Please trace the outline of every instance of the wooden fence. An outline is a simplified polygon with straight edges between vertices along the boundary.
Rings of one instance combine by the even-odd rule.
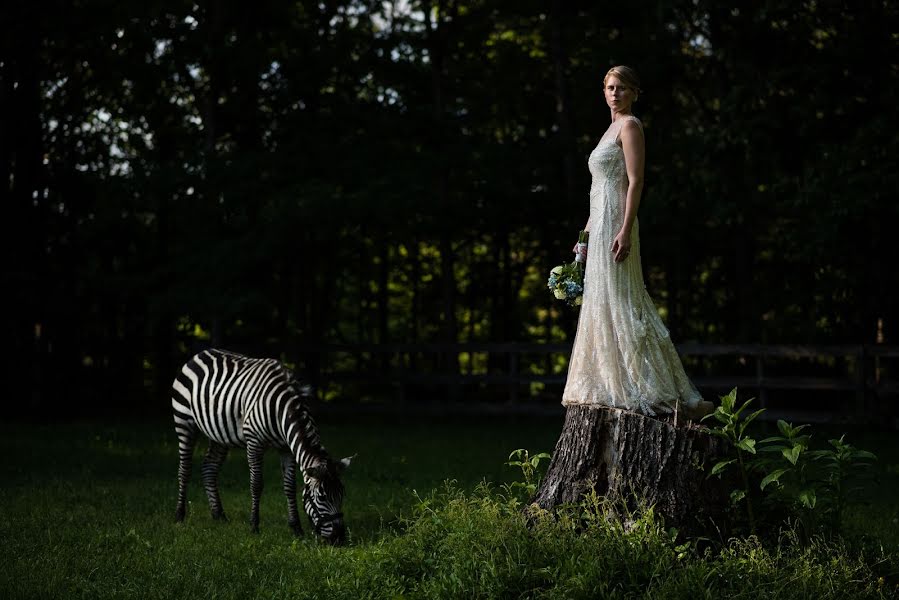
[[[504,395],[508,405],[522,403],[523,388],[532,383],[561,387],[566,379],[565,367],[571,344],[491,343],[426,344],[387,344],[307,346],[298,348],[303,368],[310,371],[319,384],[392,385],[398,402],[406,402],[410,386],[435,386],[451,392],[472,385],[496,387],[497,395]],[[871,345],[835,345],[829,346],[733,344],[682,344],[677,348],[693,381],[701,391],[726,393],[734,387],[754,393],[765,407],[772,392],[793,391],[840,392],[845,399],[844,412],[862,416],[886,404],[892,417],[899,417],[899,346]]]

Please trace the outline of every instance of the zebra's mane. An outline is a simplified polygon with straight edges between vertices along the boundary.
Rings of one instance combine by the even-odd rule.
[[[309,410],[307,400],[313,398],[313,389],[311,385],[300,380],[292,370],[284,367],[285,374],[291,388],[297,396],[298,402],[290,417],[296,420],[300,426],[301,438],[307,452],[322,460],[328,460],[329,456],[324,446],[322,445],[318,428]]]

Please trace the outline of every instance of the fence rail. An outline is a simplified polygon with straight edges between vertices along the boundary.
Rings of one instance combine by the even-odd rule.
[[[500,343],[399,343],[395,344],[334,344],[319,346],[304,346],[297,349],[306,362],[314,356],[318,380],[322,382],[347,382],[394,385],[402,401],[407,386],[418,384],[451,388],[472,384],[506,386],[509,404],[519,403],[522,386],[535,382],[551,385],[563,385],[566,378],[565,372],[547,372],[548,359],[553,355],[567,356],[571,349],[570,344]],[[853,345],[772,345],[750,344],[704,344],[686,343],[676,347],[683,359],[711,359],[730,357],[738,358],[742,373],[717,372],[706,374],[691,374],[691,378],[700,390],[728,391],[734,387],[756,391],[762,406],[767,405],[769,392],[789,390],[830,391],[851,394],[855,401],[848,412],[863,414],[870,408],[871,398],[885,399],[891,406],[890,412],[896,417],[899,391],[899,346],[857,344]],[[799,364],[789,365],[790,361],[834,361],[827,375],[799,373],[803,370]],[[323,367],[341,362],[330,358],[336,355],[352,358],[352,368],[337,369]],[[543,373],[521,368],[524,357],[543,357],[529,364],[543,364]],[[474,355],[483,355],[480,368],[474,367]],[[460,357],[467,357],[468,368],[460,367]],[[772,365],[772,361],[781,363],[776,369]]]

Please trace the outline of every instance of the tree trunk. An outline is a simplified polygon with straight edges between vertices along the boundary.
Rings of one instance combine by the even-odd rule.
[[[623,410],[606,407],[571,406],[567,410],[566,419],[549,467],[534,500],[541,508],[550,509],[561,504],[578,502],[594,488],[614,506],[632,511],[638,507],[638,501],[654,507],[655,514],[664,518],[665,524],[687,532],[696,532],[708,529],[709,519],[718,522],[728,499],[719,479],[707,477],[713,465],[727,451],[723,441],[708,434],[706,428],[681,418],[679,424]]]

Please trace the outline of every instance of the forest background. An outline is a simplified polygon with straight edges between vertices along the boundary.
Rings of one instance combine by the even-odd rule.
[[[899,305],[889,293],[899,285],[893,228],[898,224],[899,6],[890,2],[645,0],[630,2],[408,1],[96,2],[5,3],[0,66],[0,177],[6,215],[4,285],[10,415],[165,414],[168,387],[181,361],[208,344],[282,359],[316,374],[331,357],[307,352],[329,344],[454,343],[459,342],[570,343],[578,314],[552,298],[545,285],[550,268],[566,260],[588,212],[586,158],[609,122],[601,78],[612,64],[631,64],[642,76],[644,89],[634,111],[645,123],[648,168],[639,217],[646,284],[676,342],[787,344],[894,344]],[[463,352],[416,367],[492,373],[504,367],[487,356]],[[532,372],[565,373],[564,354],[528,365]],[[331,386],[326,399],[360,398],[363,388]],[[326,368],[351,371],[378,358],[367,354]]]

